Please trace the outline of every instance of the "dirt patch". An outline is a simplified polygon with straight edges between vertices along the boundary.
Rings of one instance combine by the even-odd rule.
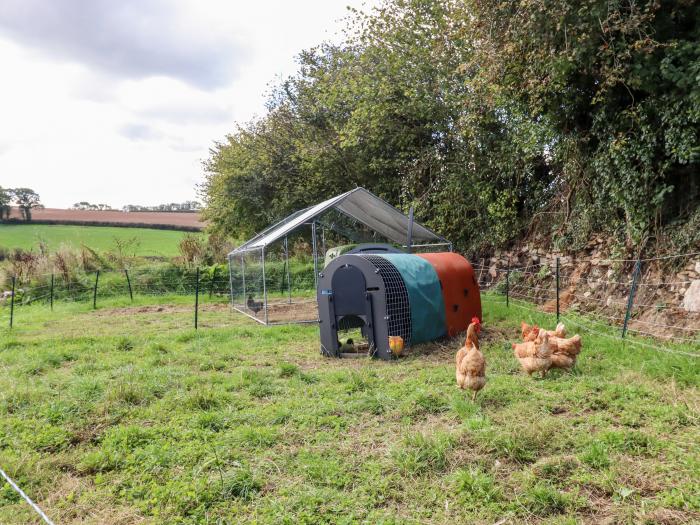
[[[100,317],[127,316],[138,314],[165,313],[184,313],[193,312],[195,305],[150,305],[142,306],[101,309],[96,310],[91,314]],[[199,311],[225,311],[230,310],[230,305],[222,303],[199,305]]]
[[[277,300],[268,302],[268,323],[287,323],[305,321],[316,321],[318,318],[318,313],[317,304],[315,299],[292,299],[291,303],[287,300]],[[256,312],[246,308],[247,313],[259,320],[264,320],[265,316],[264,309]]]

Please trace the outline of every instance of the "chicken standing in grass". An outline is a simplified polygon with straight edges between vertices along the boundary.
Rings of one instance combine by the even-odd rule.
[[[465,345],[459,349],[456,355],[456,376],[457,384],[460,389],[469,389],[473,391],[472,400],[474,401],[478,392],[484,387],[486,382],[485,369],[485,359],[479,349],[479,340],[478,335],[480,331],[481,324],[478,318],[474,317],[467,330]]]
[[[569,370],[575,365],[577,356],[580,352],[582,344],[580,335],[576,335],[570,338],[565,338],[566,330],[563,323],[559,323],[554,331],[544,330],[536,325],[529,325],[525,322],[521,322],[521,332],[524,342],[541,342],[541,335],[545,333],[549,336],[549,344],[552,353],[551,360],[551,368],[557,368]]]
[[[552,364],[552,350],[549,344],[549,334],[544,331],[537,341],[529,341],[521,343],[513,343],[512,346],[515,355],[524,371],[530,376],[535,372],[540,372],[543,378]]]
[[[562,338],[566,336],[566,329],[564,323],[558,323],[554,331],[547,330],[543,330],[536,325],[529,325],[523,321],[521,321],[521,332],[523,341],[535,341],[539,334],[546,331],[551,338],[552,336]]]
[[[552,350],[552,368],[557,368],[569,370],[575,365],[577,357],[581,350],[582,342],[580,335],[576,335],[570,338],[552,337],[549,338],[549,343]]]

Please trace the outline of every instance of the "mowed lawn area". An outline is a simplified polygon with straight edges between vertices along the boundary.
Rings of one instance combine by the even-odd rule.
[[[455,386],[453,359],[461,338],[414,347],[408,356],[394,362],[360,359],[333,360],[319,356],[316,326],[265,327],[230,312],[225,304],[203,304],[198,332],[193,331],[191,300],[162,298],[158,307],[118,300],[93,312],[87,304],[56,304],[52,314],[45,304],[18,308],[16,329],[6,329],[7,308],[0,308],[0,465],[56,522],[62,524],[299,523],[691,523],[700,521],[700,359],[623,345],[606,337],[584,333],[584,350],[573,373],[552,372],[544,379],[526,377],[513,357],[509,342],[517,338],[520,318],[548,325],[554,321],[486,296],[482,348],[487,361],[488,382],[475,404]],[[39,523],[29,507],[5,484],[0,484],[0,524]]]
[[[115,239],[126,241],[133,238],[137,238],[138,244],[135,255],[144,256],[159,256],[168,257],[178,255],[178,244],[185,232],[180,231],[138,228],[96,226],[31,224],[25,225],[0,225],[0,247],[10,249],[16,248],[29,249],[36,249],[40,242],[44,241],[51,251],[63,245],[69,245],[77,249],[83,244],[94,250],[102,251],[115,249]]]

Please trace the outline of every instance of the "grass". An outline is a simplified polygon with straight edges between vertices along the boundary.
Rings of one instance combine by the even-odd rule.
[[[318,354],[317,328],[307,326],[264,327],[229,312],[225,305],[204,304],[198,333],[192,330],[191,298],[161,298],[163,311],[141,309],[147,300],[139,298],[128,315],[122,308],[131,304],[120,298],[94,311],[86,303],[57,304],[53,314],[43,305],[20,307],[16,329],[0,328],[0,464],[57,523],[492,523],[502,520],[512,523],[683,523],[700,521],[700,364],[698,359],[623,345],[603,336],[584,334],[584,350],[573,373],[552,372],[543,380],[521,374],[509,348],[521,319],[551,325],[546,315],[529,313],[486,296],[483,345],[489,381],[475,403],[455,387],[453,358],[459,339],[420,346],[398,362],[325,359]],[[0,524],[36,523],[31,511],[6,484],[0,486]],[[8,309],[2,309],[0,323],[5,327]]]
[[[83,244],[100,252],[115,249],[115,239],[126,241],[135,238],[138,243],[136,250],[136,256],[154,256],[169,257],[178,255],[178,245],[180,240],[187,233],[179,231],[142,228],[132,228],[97,226],[25,224],[21,225],[0,225],[0,248],[12,249],[16,248],[29,249],[35,249],[40,242],[45,242],[50,250],[55,250],[62,245],[69,245],[77,249]]]

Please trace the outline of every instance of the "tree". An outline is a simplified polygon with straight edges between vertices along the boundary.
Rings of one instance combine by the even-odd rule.
[[[40,200],[40,196],[33,190],[29,188],[15,188],[11,190],[14,202],[21,211],[23,218],[27,221],[31,221],[32,215],[31,210],[37,208],[42,207]]]
[[[0,221],[4,218],[9,219],[11,208],[12,194],[11,196],[10,190],[0,187]]]
[[[560,248],[580,249],[595,231],[608,233],[633,250],[652,238],[663,239],[663,227],[674,224],[696,224],[700,217],[700,82],[700,3],[676,0],[663,4],[650,0],[572,0],[483,2],[474,0],[387,0],[369,14],[355,13],[349,19],[344,43],[321,46],[300,53],[298,72],[273,89],[266,115],[234,130],[224,142],[215,144],[205,165],[206,177],[200,190],[205,203],[204,215],[213,230],[238,236],[258,231],[294,211],[357,186],[364,186],[405,210],[415,205],[416,218],[452,240],[459,249],[472,253],[487,251],[533,232]],[[700,233],[687,228],[689,237],[700,245]]]

